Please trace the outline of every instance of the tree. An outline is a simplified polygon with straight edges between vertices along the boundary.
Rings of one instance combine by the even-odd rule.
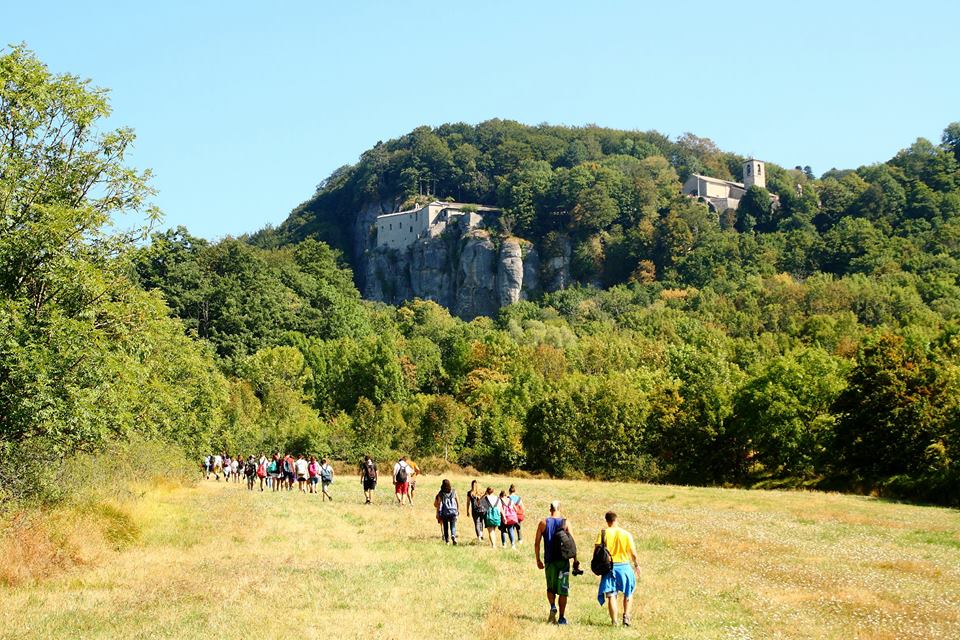
[[[922,347],[908,345],[902,337],[885,332],[860,350],[855,368],[850,373],[847,387],[837,398],[832,410],[839,415],[836,431],[836,440],[846,470],[874,477],[898,474],[922,474],[925,468],[925,453],[928,447],[942,439],[957,410],[956,379],[945,375],[942,367],[932,360]]]
[[[456,454],[462,445],[465,436],[469,411],[452,397],[445,395],[440,395],[431,399],[426,407],[420,427],[420,447],[422,451],[436,452],[441,450],[445,461],[449,461],[451,453]]]

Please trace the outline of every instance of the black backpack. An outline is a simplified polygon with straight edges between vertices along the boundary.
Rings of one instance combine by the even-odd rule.
[[[570,560],[577,557],[577,549],[576,544],[572,536],[565,527],[565,520],[564,526],[555,532],[551,542],[554,548],[554,552],[553,556],[561,560]]]
[[[600,576],[604,576],[612,570],[613,566],[612,557],[605,543],[605,529],[601,533],[601,543],[595,548],[591,563],[591,569],[594,574]]]
[[[485,517],[490,505],[489,501],[486,499],[485,495],[478,496],[474,494],[471,499],[473,500],[473,511],[477,517]]]
[[[396,483],[401,484],[406,483],[408,478],[407,473],[407,469],[405,465],[400,465],[399,469],[396,475]]]

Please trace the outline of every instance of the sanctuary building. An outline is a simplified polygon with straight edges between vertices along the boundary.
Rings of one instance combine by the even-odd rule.
[[[682,194],[704,200],[710,209],[717,212],[722,212],[728,209],[737,209],[741,200],[749,188],[754,185],[765,188],[765,163],[755,159],[749,159],[743,165],[743,183],[739,183],[697,174],[692,174],[684,183],[682,187]]]
[[[434,201],[417,208],[378,216],[375,223],[376,239],[376,246],[384,246],[395,249],[404,249],[418,239],[436,237],[449,227],[458,226],[463,232],[481,225],[485,215],[498,212],[496,208],[482,205],[462,203]]]

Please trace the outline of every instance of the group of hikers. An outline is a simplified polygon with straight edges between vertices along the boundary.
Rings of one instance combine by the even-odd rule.
[[[232,457],[228,454],[205,455],[202,465],[203,471],[208,481],[212,476],[217,480],[240,482],[241,478],[245,479],[248,490],[253,491],[258,483],[260,491],[292,491],[296,485],[299,492],[315,494],[320,493],[322,500],[333,500],[330,490],[334,475],[334,469],[324,457],[318,461],[316,456],[306,457],[302,454],[296,457],[290,454],[275,452],[269,459],[262,453],[258,456],[253,455]]]
[[[591,570],[600,577],[598,600],[601,605],[606,604],[612,624],[630,626],[630,614],[638,564],[635,545],[631,534],[617,525],[617,514],[611,511],[605,514],[605,526],[598,532],[591,561]],[[559,500],[550,502],[550,515],[538,523],[535,536],[534,549],[538,569],[545,571],[547,599],[550,607],[548,622],[563,625],[568,624],[565,615],[570,586],[571,562],[573,575],[582,575],[575,540],[569,521],[561,514]],[[479,491],[477,480],[473,480],[467,493],[466,515],[473,523],[478,543],[483,544],[484,529],[491,547],[495,547],[494,531],[499,530],[501,546],[505,548],[508,537],[512,548],[522,543],[521,524],[525,519],[525,507],[513,484],[505,491],[496,492],[491,486]],[[449,480],[444,479],[434,501],[438,521],[442,526],[442,537],[446,544],[457,545],[457,524],[460,508],[458,497]]]
[[[333,470],[327,460],[276,453],[268,460],[264,455],[233,458],[227,455],[206,456],[203,465],[207,478],[239,481],[242,474],[246,479],[248,489],[253,490],[258,479],[262,490],[291,491],[296,482],[301,492],[316,493],[319,482],[324,500],[331,499],[329,487],[333,480]],[[605,514],[605,526],[600,529],[595,540],[590,564],[592,572],[600,577],[597,599],[601,606],[606,605],[612,624],[629,626],[638,563],[633,536],[617,524],[617,514],[611,511]],[[549,504],[549,516],[539,521],[535,534],[534,551],[538,569],[544,571],[549,608],[548,623],[567,625],[566,610],[570,587],[570,575],[583,575],[571,524],[561,513],[559,500]],[[477,543],[495,548],[498,532],[501,548],[506,547],[508,539],[512,550],[523,543],[521,525],[527,516],[525,506],[514,484],[498,492],[490,485],[481,491],[477,480],[473,480],[466,495],[465,514],[472,524]],[[444,479],[434,499],[434,506],[444,544],[458,545],[457,526],[461,508],[457,493],[449,480]],[[391,478],[396,504],[413,506],[417,478],[421,473],[419,465],[401,456],[393,466]],[[379,477],[377,463],[367,454],[361,462],[358,470],[366,504],[372,504]]]

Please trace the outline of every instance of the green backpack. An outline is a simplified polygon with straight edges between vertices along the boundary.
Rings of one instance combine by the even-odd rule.
[[[498,527],[501,523],[501,514],[499,508],[493,506],[489,506],[485,514],[485,525],[488,527]]]

